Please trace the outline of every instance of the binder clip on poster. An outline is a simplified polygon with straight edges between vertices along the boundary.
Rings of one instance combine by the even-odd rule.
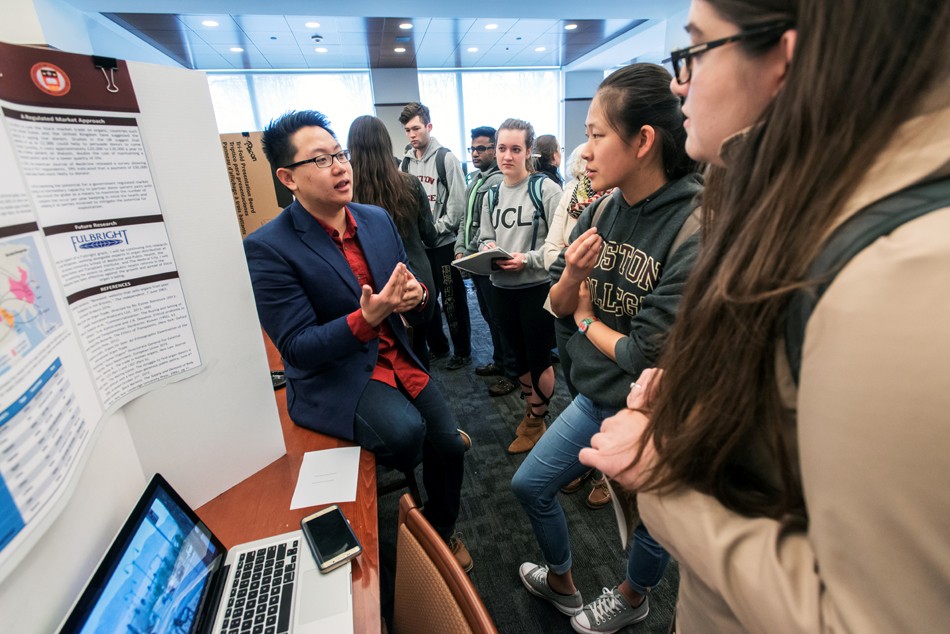
[[[100,56],[92,56],[95,67],[101,70],[106,80],[106,89],[111,93],[118,93],[119,89],[115,81],[115,72],[117,69],[117,59]]]

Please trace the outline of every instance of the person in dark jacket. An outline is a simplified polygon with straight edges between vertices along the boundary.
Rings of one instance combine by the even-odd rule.
[[[391,138],[382,120],[365,114],[353,120],[348,133],[348,141],[353,171],[353,201],[382,207],[390,213],[402,238],[410,267],[428,291],[433,293],[434,279],[426,249],[436,247],[438,237],[429,208],[428,198],[418,179],[400,172],[391,157]],[[429,368],[429,354],[424,331],[421,327],[412,332],[412,348],[425,367]],[[422,314],[425,320],[431,319],[435,311],[436,302],[428,302]]]
[[[472,146],[468,148],[473,166],[478,170],[471,175],[465,196],[466,212],[459,229],[455,250],[455,260],[478,251],[478,244],[482,202],[490,189],[501,182],[503,177],[498,167],[495,157],[496,129],[489,126],[482,126],[471,129]],[[498,380],[490,386],[488,391],[491,396],[502,396],[514,391],[517,385],[514,354],[501,336],[501,325],[499,317],[494,310],[493,287],[488,276],[471,273],[470,278],[473,283],[480,311],[489,329],[493,348],[492,362],[475,368],[475,373],[480,376],[501,376]]]
[[[421,312],[432,299],[410,270],[400,236],[388,212],[377,206],[352,203],[352,173],[349,150],[342,149],[323,114],[310,110],[288,113],[270,123],[263,133],[263,150],[277,177],[296,199],[275,218],[245,238],[244,246],[260,322],[280,353],[286,369],[288,412],[294,424],[352,441],[375,454],[377,463],[405,471],[415,468],[421,458],[427,500],[424,513],[439,535],[449,544],[462,567],[471,569],[472,559],[453,530],[460,510],[460,491],[463,478],[465,443],[458,431],[455,414],[410,347],[404,321],[422,323]]]

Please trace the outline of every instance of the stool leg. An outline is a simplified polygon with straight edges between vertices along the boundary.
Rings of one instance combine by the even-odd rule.
[[[414,471],[405,472],[406,480],[406,484],[411,494],[413,499],[418,507],[423,507],[421,496]]]

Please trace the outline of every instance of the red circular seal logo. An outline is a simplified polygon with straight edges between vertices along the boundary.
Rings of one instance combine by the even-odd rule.
[[[63,70],[54,64],[46,62],[41,62],[34,65],[31,69],[30,73],[33,83],[42,91],[47,94],[58,97],[66,95],[72,86],[69,78]]]

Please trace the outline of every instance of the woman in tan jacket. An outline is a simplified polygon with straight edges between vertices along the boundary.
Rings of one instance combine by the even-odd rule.
[[[696,158],[712,152],[716,165],[707,181],[705,242],[660,366],[665,370],[638,379],[630,408],[608,420],[580,459],[639,492],[640,515],[652,534],[681,563],[681,582],[676,631],[853,632],[942,632],[950,621],[950,404],[950,282],[950,205],[904,224],[854,256],[831,282],[807,323],[797,391],[783,344],[787,303],[798,288],[816,286],[807,271],[833,229],[861,208],[914,184],[950,177],[950,3],[916,0],[799,0],[795,26],[784,33],[770,71],[784,80],[748,134],[722,143],[732,132],[722,119],[751,104],[742,94],[721,93],[730,77],[747,85],[764,77],[743,71],[750,58],[739,36],[756,28],[748,16],[769,2],[693,0],[688,27],[695,46],[673,54],[689,129],[688,151]]]

